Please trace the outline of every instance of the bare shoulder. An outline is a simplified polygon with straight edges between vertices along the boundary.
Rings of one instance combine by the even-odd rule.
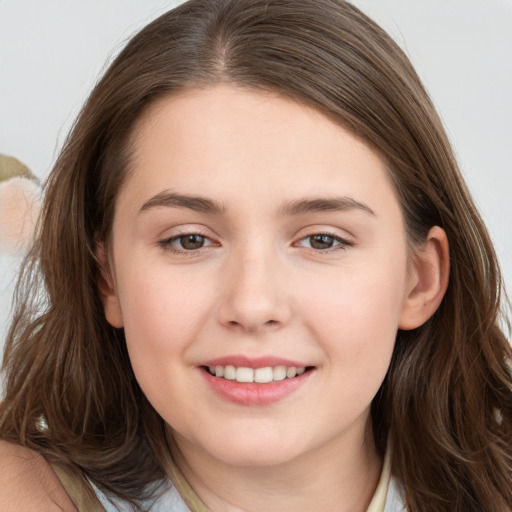
[[[77,512],[75,507],[52,468],[41,455],[26,448],[0,440],[0,512],[17,512],[21,510],[28,512],[52,511]]]

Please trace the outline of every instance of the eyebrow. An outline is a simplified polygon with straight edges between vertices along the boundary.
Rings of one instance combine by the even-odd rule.
[[[343,197],[313,198],[306,198],[292,201],[281,208],[280,213],[283,216],[291,216],[314,212],[340,212],[353,210],[357,210],[365,212],[375,217],[374,211],[369,206],[350,197],[342,196]]]
[[[225,213],[225,207],[221,204],[213,200],[204,197],[179,194],[165,191],[156,195],[144,203],[140,209],[141,212],[157,207],[180,208],[187,208],[202,213],[217,214],[221,214]]]
[[[342,196],[343,197],[311,198],[305,198],[289,202],[282,206],[279,211],[279,216],[295,216],[308,213],[323,212],[340,212],[354,210],[363,211],[375,217],[374,211],[369,206],[350,197]],[[164,191],[151,198],[142,205],[139,212],[143,212],[156,207],[179,208],[185,208],[202,213],[221,215],[226,213],[226,208],[223,204],[208,198],[181,194]]]

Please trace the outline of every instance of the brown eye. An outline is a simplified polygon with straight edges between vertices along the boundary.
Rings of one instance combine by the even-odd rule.
[[[333,251],[346,249],[354,245],[351,241],[333,234],[333,235],[326,233],[317,233],[305,237],[298,241],[297,246],[304,247],[320,252],[318,253],[329,253]]]
[[[177,236],[159,241],[158,245],[166,251],[178,254],[184,254],[189,253],[193,254],[193,251],[198,251],[207,247],[219,246],[209,238],[198,233],[188,233],[178,234]]]
[[[310,242],[310,246],[314,249],[322,250],[323,249],[328,249],[333,247],[335,241],[334,237],[327,235],[323,234],[314,235],[309,237]]]
[[[197,234],[190,234],[181,236],[176,240],[183,249],[188,250],[195,250],[199,249],[203,247],[205,243],[205,237]]]

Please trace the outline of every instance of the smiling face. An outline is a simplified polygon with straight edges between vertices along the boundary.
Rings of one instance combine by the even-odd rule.
[[[118,196],[113,228],[112,253],[114,287],[103,294],[106,314],[112,325],[123,326],[133,370],[147,398],[172,428],[183,452],[238,466],[280,464],[325,448],[363,445],[370,405],[386,373],[412,284],[402,214],[382,161],[363,142],[315,111],[279,96],[224,86],[200,90],[189,90],[158,102],[139,120],[134,139],[135,154],[128,177]]]

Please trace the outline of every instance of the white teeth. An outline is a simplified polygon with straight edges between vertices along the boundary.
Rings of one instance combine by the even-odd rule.
[[[236,378],[237,382],[242,382],[247,383],[254,382],[254,371],[252,368],[240,367],[236,369]]]
[[[210,373],[217,377],[229,380],[235,380],[241,383],[268,383],[274,381],[281,381],[287,378],[293,378],[302,375],[305,371],[305,367],[287,367],[283,365],[279,365],[275,367],[265,367],[256,369],[245,367],[236,367],[232,365],[221,366],[217,365],[208,367]]]
[[[286,371],[286,377],[288,378],[292,378],[296,376],[297,372],[297,368],[295,367],[288,367]]]
[[[255,369],[254,382],[259,383],[267,383],[273,381],[273,369],[270,367],[266,367],[262,368]]]
[[[235,367],[231,365],[227,365],[224,369],[224,378],[230,380],[235,380],[236,376],[236,369]]]
[[[286,378],[286,374],[287,370],[285,366],[278,366],[273,369],[273,380],[276,381],[284,380]]]

